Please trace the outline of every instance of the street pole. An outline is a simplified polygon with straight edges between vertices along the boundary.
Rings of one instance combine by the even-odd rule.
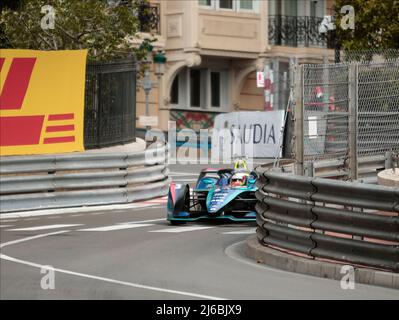
[[[162,99],[162,81],[161,83],[162,76],[161,74],[157,74],[158,91],[158,110],[160,111],[163,106]]]
[[[145,92],[145,116],[148,117],[149,115],[149,95],[152,88],[152,83],[150,77],[150,72],[148,67],[145,71],[145,76],[143,80],[143,88]],[[147,125],[146,127],[147,133],[150,129],[151,131],[151,127]]]

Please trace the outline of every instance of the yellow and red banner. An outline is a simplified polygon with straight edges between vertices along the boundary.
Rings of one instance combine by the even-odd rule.
[[[0,156],[13,155],[42,154],[71,152],[84,150],[83,134],[84,130],[84,111],[85,77],[87,50],[59,51],[44,51],[0,49]]]

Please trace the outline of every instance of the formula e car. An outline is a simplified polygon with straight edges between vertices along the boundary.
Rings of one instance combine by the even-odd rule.
[[[205,219],[227,219],[233,221],[256,221],[255,205],[257,200],[255,198],[257,174],[254,172],[235,168],[237,169],[208,169],[202,170],[193,189],[187,184],[176,184],[172,182],[169,189],[167,208],[167,219],[173,224],[181,224],[190,221],[195,221]]]

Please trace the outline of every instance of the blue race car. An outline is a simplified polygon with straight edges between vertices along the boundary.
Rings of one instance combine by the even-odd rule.
[[[235,169],[208,169],[202,170],[196,183],[194,189],[190,189],[189,184],[176,184],[172,182],[169,189],[167,208],[167,219],[173,224],[182,224],[191,221],[195,221],[203,219],[227,219],[233,221],[256,221],[256,217],[255,206],[256,202],[255,193],[257,190],[256,183],[257,177],[256,173],[247,171],[246,168],[237,168],[237,164]]]

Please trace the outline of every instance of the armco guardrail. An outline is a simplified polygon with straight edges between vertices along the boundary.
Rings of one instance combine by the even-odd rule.
[[[260,177],[258,184],[259,189],[256,195],[258,201],[256,208],[258,229],[257,233],[259,241],[264,245],[306,255],[311,258],[329,259],[352,264],[399,272],[399,189],[380,186],[326,179],[305,177],[274,171],[267,171],[259,166],[258,171]]]
[[[319,160],[305,163],[305,175],[308,176],[341,180],[347,180],[350,178],[347,160],[343,159],[329,159],[325,160]],[[358,158],[358,178],[360,182],[371,184],[377,184],[377,176],[378,172],[385,169],[386,156],[373,156],[369,157]],[[294,160],[287,159],[279,163],[284,172],[290,173],[294,173]],[[262,165],[263,169],[269,169],[273,167],[273,162],[268,164]],[[311,167],[307,166],[311,163]],[[308,171],[312,169],[312,173]]]
[[[0,159],[0,213],[30,210],[110,204],[122,204],[166,195],[169,183],[166,161],[167,153],[166,146],[160,148],[131,153],[119,153],[115,154],[107,153],[93,153],[47,156],[4,157]]]

